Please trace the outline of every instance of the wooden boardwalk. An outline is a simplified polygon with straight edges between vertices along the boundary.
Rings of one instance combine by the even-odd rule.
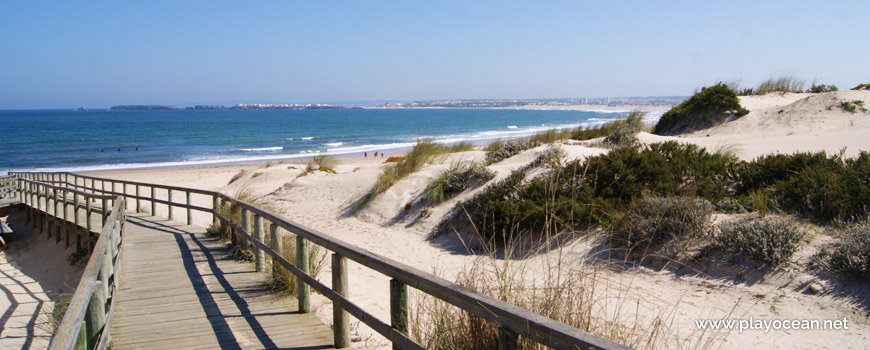
[[[202,228],[142,214],[128,214],[120,264],[119,290],[111,335],[113,349],[159,349],[174,348],[197,349],[254,349],[258,348],[305,349],[325,349],[333,347],[332,331],[312,314],[298,313],[296,300],[270,293],[266,284],[269,277],[256,271],[253,264],[241,262],[231,256],[225,244],[215,237],[209,237]]]

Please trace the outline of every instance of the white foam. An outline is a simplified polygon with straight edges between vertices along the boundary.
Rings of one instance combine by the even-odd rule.
[[[330,147],[337,147],[342,145],[344,143],[340,142],[336,142],[332,143],[325,143],[325,146]]]
[[[305,140],[311,140],[314,138],[312,137],[303,137],[300,139]]]
[[[240,149],[240,151],[249,151],[253,152],[266,151],[278,151],[283,150],[283,147],[267,147],[263,148],[254,148]]]
[[[515,125],[510,125],[506,127],[509,129],[515,129],[519,128]]]

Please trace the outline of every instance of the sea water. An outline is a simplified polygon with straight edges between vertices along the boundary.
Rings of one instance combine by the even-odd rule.
[[[602,123],[625,115],[629,111],[611,110],[584,111],[580,110],[443,109],[332,109],[328,110],[198,110],[132,111],[12,110],[0,111],[0,174],[9,171],[89,171],[154,167],[176,167],[274,160],[319,154],[342,156],[361,156],[365,153],[394,151],[412,146],[418,139],[429,138],[442,143],[469,141],[479,144],[498,138],[520,137],[555,128],[569,128]],[[647,118],[654,121],[661,113],[653,112]]]

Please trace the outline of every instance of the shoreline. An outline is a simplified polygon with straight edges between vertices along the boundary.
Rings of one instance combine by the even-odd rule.
[[[16,168],[7,170],[7,172],[74,172],[86,174],[119,171],[200,168],[245,165],[254,165],[278,162],[306,162],[312,160],[314,156],[325,155],[339,159],[362,157],[364,153],[372,154],[374,152],[383,153],[389,156],[406,153],[416,142],[410,141],[379,145],[365,145],[315,152],[272,154],[266,154],[202,160],[183,160],[142,163],[101,164],[81,166],[65,166],[34,168]],[[462,135],[441,135],[442,139],[435,139],[435,142],[449,145],[461,142],[468,142],[475,146],[484,146],[498,139],[509,140],[525,138],[549,130],[562,130],[603,123],[610,119],[594,118],[577,123],[535,127],[531,126],[520,129],[492,130]],[[627,113],[631,111],[623,106],[598,106],[603,109],[592,110],[585,108],[570,109],[554,108],[536,108],[541,106],[525,106],[529,108],[478,108],[497,110],[574,110],[609,113]],[[643,110],[653,115],[645,121],[654,123],[668,107],[647,106]],[[432,107],[416,107],[415,109],[470,109],[468,108]],[[413,109],[411,108],[373,108],[377,109]]]

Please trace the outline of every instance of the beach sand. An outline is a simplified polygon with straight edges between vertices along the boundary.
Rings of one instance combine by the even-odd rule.
[[[718,276],[680,275],[669,271],[640,267],[626,271],[600,270],[598,292],[603,300],[602,316],[616,319],[630,327],[636,321],[643,328],[652,326],[644,322],[658,317],[665,323],[664,329],[686,347],[703,347],[703,342],[713,337],[713,348],[761,348],[864,348],[870,341],[870,322],[867,318],[867,292],[857,286],[825,286],[825,292],[815,295],[806,291],[806,285],[818,278],[798,267],[790,267],[766,274],[743,270],[746,279],[734,278],[735,272],[722,270]],[[431,216],[419,216],[419,198],[428,181],[454,161],[467,162],[483,159],[485,153],[479,150],[449,155],[400,181],[355,216],[347,211],[372,185],[380,173],[383,159],[370,157],[341,159],[335,174],[316,172],[299,177],[305,165],[292,163],[223,166],[219,167],[103,172],[95,176],[213,190],[232,195],[244,186],[253,192],[259,203],[298,223],[376,253],[452,280],[465,268],[481,259],[468,253],[464,242],[454,234],[427,241],[428,235],[455,204],[480,190],[470,191],[431,209]],[[803,151],[824,151],[836,153],[845,148],[845,156],[854,156],[861,150],[870,150],[870,114],[862,112],[851,114],[838,107],[840,102],[848,100],[870,101],[869,91],[843,91],[823,94],[773,94],[741,98],[741,103],[752,112],[738,120],[705,131],[674,137],[666,137],[643,133],[639,136],[643,142],[674,140],[701,145],[711,150],[730,149],[747,161],[763,154]],[[849,330],[793,330],[749,331],[711,334],[696,329],[695,319],[750,318],[758,319],[848,319]],[[389,324],[389,278],[351,262],[349,277],[351,300]],[[536,255],[521,262],[530,276],[542,275],[558,258],[579,265],[594,244],[589,239],[577,239],[555,251]],[[498,173],[495,181],[532,160],[543,150],[542,145],[489,167]],[[388,343],[364,326],[354,327],[357,347],[387,347]],[[571,142],[561,146],[569,156],[576,158],[599,154],[606,151]],[[331,319],[331,304],[324,298],[314,295],[314,310],[328,325]],[[815,247],[831,238],[814,228],[807,247]],[[208,226],[212,216],[203,213],[194,215],[195,223]],[[195,197],[194,204],[210,207],[212,199]],[[329,285],[329,274],[327,266],[318,279]],[[810,253],[802,251],[797,254],[803,263],[808,263]],[[241,179],[228,185],[231,178],[243,171]],[[164,207],[159,205],[157,215],[166,215]],[[407,203],[413,204],[411,212],[404,209]]]

